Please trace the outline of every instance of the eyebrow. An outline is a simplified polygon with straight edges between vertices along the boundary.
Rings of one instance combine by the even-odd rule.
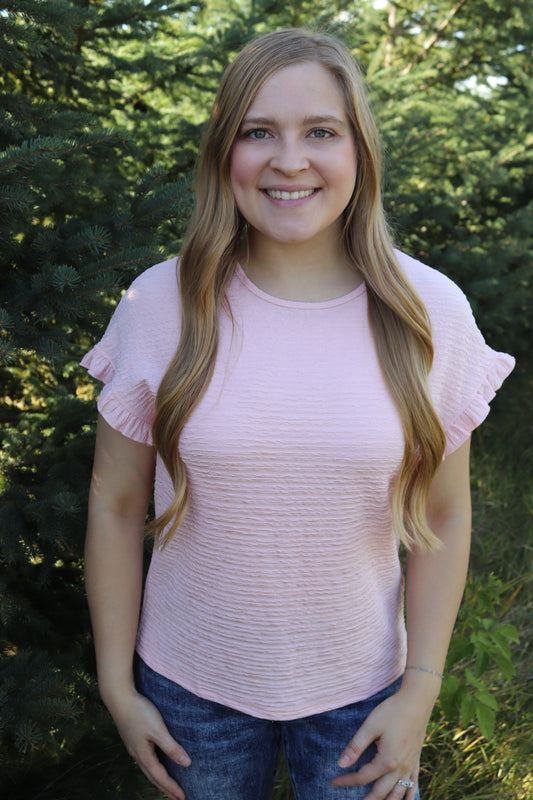
[[[327,114],[317,114],[319,115],[305,116],[302,121],[304,125],[316,125],[332,123],[341,126],[346,127],[347,123],[343,120],[333,115]],[[262,125],[272,125],[276,123],[274,119],[263,117],[249,117],[245,116],[243,120],[243,124]]]

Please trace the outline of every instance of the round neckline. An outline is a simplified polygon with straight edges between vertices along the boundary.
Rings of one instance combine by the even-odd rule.
[[[357,287],[349,293],[329,300],[319,301],[295,301],[277,297],[266,292],[253,283],[247,275],[241,265],[237,261],[236,268],[236,274],[242,284],[252,293],[261,299],[272,304],[288,308],[313,309],[321,309],[335,307],[346,303],[366,292],[366,286],[364,281]]]

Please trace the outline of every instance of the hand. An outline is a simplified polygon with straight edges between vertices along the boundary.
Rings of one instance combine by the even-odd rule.
[[[399,691],[375,708],[349,743],[339,760],[339,766],[346,767],[353,765],[372,742],[376,743],[378,751],[374,759],[357,771],[339,776],[332,781],[332,786],[349,786],[375,784],[366,800],[415,800],[420,757],[428,721],[435,698],[431,691],[402,687]],[[397,784],[400,779],[413,781],[414,786],[408,789]]]
[[[133,689],[108,703],[108,707],[128,751],[149,781],[172,800],[185,800],[185,795],[178,783],[171,778],[157,756],[155,746],[159,747],[168,757],[183,766],[187,766],[191,763],[188,754],[171,736],[160,713],[153,703]]]

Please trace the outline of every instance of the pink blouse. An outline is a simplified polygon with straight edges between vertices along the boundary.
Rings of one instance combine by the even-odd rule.
[[[190,483],[191,505],[179,532],[163,551],[155,547],[147,580],[137,645],[139,653],[150,667],[194,693],[261,718],[283,720],[307,716],[367,698],[395,680],[405,667],[406,639],[403,612],[403,580],[398,554],[399,540],[391,519],[390,500],[403,452],[402,426],[381,374],[367,317],[366,286],[327,302],[293,302],[272,297],[253,285],[238,265],[228,293],[234,324],[224,312],[220,321],[220,345],[213,378],[182,432],[180,447]],[[135,280],[120,302],[101,341],[82,360],[92,375],[105,383],[97,406],[109,424],[132,439],[150,445],[156,391],[179,339],[180,311],[175,259],[152,267]],[[457,286],[442,274],[398,252],[401,265],[425,303],[431,319],[435,351],[429,386],[447,436],[447,455],[460,446],[489,413],[488,403],[514,366],[514,359],[487,346],[475,323],[468,302]],[[165,509],[173,496],[170,479],[158,457],[154,490],[156,514]]]

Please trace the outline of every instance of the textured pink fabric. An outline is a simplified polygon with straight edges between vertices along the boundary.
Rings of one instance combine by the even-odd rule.
[[[367,320],[367,298],[364,286],[337,300],[317,303],[283,301],[266,294],[253,285],[238,266],[228,294],[235,324],[224,314],[220,323],[220,350],[211,384],[183,430],[180,447],[190,479],[191,507],[178,534],[164,551],[155,550],[149,572],[138,638],[138,652],[152,668],[196,694],[260,717],[283,720],[309,715],[366,698],[395,680],[405,667],[406,638],[403,617],[403,580],[398,555],[398,537],[391,524],[390,499],[403,451],[402,426],[382,378]],[[150,444],[156,390],[179,339],[179,309],[175,260],[152,267],[137,279],[123,297],[101,342],[83,359],[83,365],[104,383],[98,410],[112,426],[139,442]],[[512,357],[489,349],[475,324],[466,298],[448,278],[400,253],[401,264],[425,302],[432,321],[435,353],[430,382],[435,404],[447,434],[447,454],[458,447],[489,412],[488,403],[514,365]],[[155,489],[156,513],[164,510],[174,494],[167,474],[158,459]]]

